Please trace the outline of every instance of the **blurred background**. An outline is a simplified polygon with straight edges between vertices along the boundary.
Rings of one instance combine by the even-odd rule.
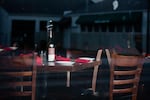
[[[149,0],[0,0],[0,45],[9,46],[13,44],[14,42],[18,44],[20,48],[27,49],[33,49],[36,43],[40,49],[45,49],[45,47],[40,47],[47,43],[47,39],[48,35],[47,29],[48,21],[53,20],[54,27],[53,30],[55,45],[57,47],[68,49],[94,50],[96,50],[99,48],[105,48],[120,47],[124,48],[129,46],[132,47],[136,47],[140,52],[144,52],[149,53],[150,51],[150,44],[149,37],[150,39],[149,27],[150,29],[149,22],[150,24],[149,15]]]
[[[47,50],[48,38],[49,32],[47,28],[51,19],[53,22],[53,37],[55,46],[57,51],[64,53],[66,49],[78,50],[89,51],[94,51],[94,58],[95,56],[95,51],[101,48],[102,49],[108,48],[109,49],[113,48],[117,48],[121,50],[125,50],[119,48],[129,48],[129,47],[138,49],[142,53],[150,54],[150,0],[0,0],[0,49],[4,47],[17,46],[22,50],[33,50],[37,49],[39,51],[43,50]],[[66,76],[66,73],[53,73],[39,74],[38,72],[37,81],[37,95],[39,100],[44,100],[41,94],[45,91],[41,85],[45,84],[44,81],[48,79],[48,85],[50,96],[54,93],[58,98],[62,99],[61,95],[65,97],[66,95],[63,95],[64,91],[68,90],[64,89]],[[107,59],[104,52],[102,55],[102,65],[99,71],[99,76],[97,81],[99,85],[97,90],[104,97],[108,96],[109,86],[109,67]],[[140,92],[138,100],[148,100],[150,91],[149,68],[149,59],[144,65],[142,76],[140,82]],[[92,69],[86,71],[72,74],[73,80],[71,82],[72,86],[77,87],[87,87],[90,83],[90,79],[86,79],[92,76],[91,75]],[[79,91],[72,91],[74,95],[74,93],[79,93],[83,92],[78,90]],[[54,92],[60,90],[63,92],[57,94]],[[83,81],[83,79],[81,76],[85,76],[84,79],[87,81]],[[20,54],[19,49],[16,53]],[[66,96],[73,96],[68,94]],[[60,86],[61,88],[57,87]]]

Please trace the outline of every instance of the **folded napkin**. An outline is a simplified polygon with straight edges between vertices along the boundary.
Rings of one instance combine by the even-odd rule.
[[[5,46],[4,51],[11,51],[12,49],[8,47],[6,47]]]
[[[38,65],[42,65],[42,61],[41,57],[37,56],[36,59],[37,66]]]
[[[60,56],[57,56],[56,54],[55,59],[57,61],[70,61],[72,59],[64,57]]]
[[[145,57],[150,57],[150,54],[145,54]]]
[[[90,60],[77,58],[76,60],[75,58],[75,62],[78,63],[86,63],[90,62]]]

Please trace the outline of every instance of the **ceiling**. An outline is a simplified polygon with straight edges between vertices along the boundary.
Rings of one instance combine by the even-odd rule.
[[[85,0],[0,0],[1,2],[0,1],[1,6],[5,9],[10,13],[25,13],[42,14],[53,14],[60,15],[60,14],[62,15],[64,11],[72,10],[75,11],[79,9],[82,9],[83,8],[85,4]]]
[[[71,11],[72,13],[89,12],[100,12],[109,11],[113,11],[112,6],[112,2],[115,0],[98,0],[100,1],[95,3],[90,0],[0,0],[0,6],[5,9],[8,13],[23,14],[33,14],[56,15],[63,15],[64,13],[64,11]],[[148,0],[118,0],[119,4],[119,6],[117,10],[138,10],[145,9],[147,8],[147,4]]]

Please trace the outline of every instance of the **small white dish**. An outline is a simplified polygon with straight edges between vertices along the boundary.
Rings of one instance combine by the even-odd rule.
[[[85,57],[79,57],[79,59],[81,59],[93,61],[95,58]]]
[[[0,52],[4,50],[2,49],[0,49]]]
[[[8,47],[11,48],[13,50],[15,50],[19,47]]]
[[[148,56],[144,58],[149,59],[150,59],[150,56]]]
[[[70,66],[68,65],[72,65],[76,62],[68,61],[56,61],[57,64],[63,65],[67,66],[66,65]]]

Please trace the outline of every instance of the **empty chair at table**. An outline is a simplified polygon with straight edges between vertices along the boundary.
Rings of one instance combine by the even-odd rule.
[[[124,97],[125,99],[124,100],[128,100],[128,98],[131,98],[131,100],[137,100],[138,88],[138,86],[143,65],[143,57],[141,56],[132,56],[118,55],[117,53],[113,53],[111,54],[110,67],[110,90],[109,92],[110,96],[110,100],[116,100],[115,97],[120,99],[123,100]]]
[[[19,57],[12,57],[8,56],[2,57],[0,59],[0,92],[0,100],[36,100],[35,97],[36,97],[35,92],[36,94],[36,64],[34,59],[36,55],[34,55],[34,56],[26,58],[26,59],[22,57],[18,56]],[[32,62],[27,64],[25,60],[32,61]]]
[[[93,94],[91,95],[97,95],[96,88],[97,78],[99,70],[99,66],[100,66],[102,62],[101,59],[102,53],[102,49],[99,49],[97,52],[95,59],[95,60],[100,62],[100,65],[95,65],[93,71],[92,81],[92,85],[91,88],[89,88],[85,90],[80,94],[82,95],[86,95],[91,94],[89,95]]]

